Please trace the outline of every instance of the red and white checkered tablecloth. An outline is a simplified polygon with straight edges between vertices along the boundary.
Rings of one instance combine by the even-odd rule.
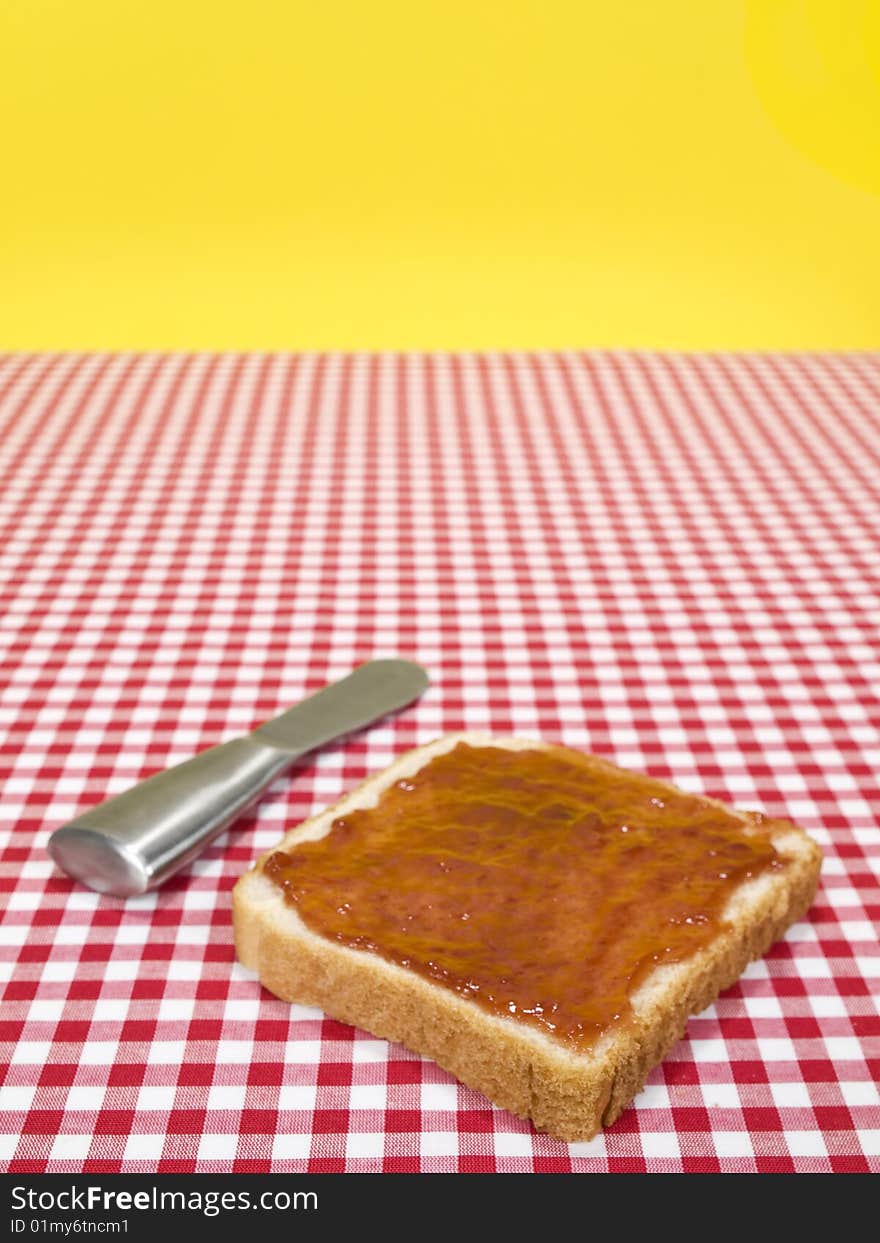
[[[7,355],[0,358],[0,522],[2,859],[0,1160],[11,1171],[807,1171],[880,1169],[879,867],[880,839],[880,355],[666,355],[574,352],[503,355]],[[699,1018],[615,1126],[590,1143],[563,1145],[495,1107],[429,1062],[307,1008],[276,1001],[233,961],[229,892],[236,877],[289,827],[410,746],[471,727],[555,739],[736,803],[798,820],[825,849],[823,884],[812,913]],[[416,707],[278,781],[257,812],[160,893],[122,903],[74,886],[46,857],[48,832],[98,800],[257,723],[372,655],[400,653],[428,665],[434,686]]]

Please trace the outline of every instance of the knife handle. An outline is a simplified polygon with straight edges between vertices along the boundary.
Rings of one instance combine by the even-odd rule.
[[[66,873],[98,892],[126,898],[155,888],[199,854],[205,846],[256,801],[272,780],[297,758],[296,754],[279,750],[249,734],[208,749],[181,764],[161,772],[88,811],[53,833],[47,847],[53,859]]]

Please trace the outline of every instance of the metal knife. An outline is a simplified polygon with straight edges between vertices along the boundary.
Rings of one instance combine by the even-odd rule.
[[[419,665],[399,658],[368,661],[341,680],[324,688],[250,733],[203,751],[191,759],[155,775],[89,811],[52,833],[47,850],[63,872],[99,892],[126,898],[156,888],[200,854],[203,848],[258,799],[270,782],[299,757],[339,737],[362,728],[414,701],[430,685],[426,671]]]

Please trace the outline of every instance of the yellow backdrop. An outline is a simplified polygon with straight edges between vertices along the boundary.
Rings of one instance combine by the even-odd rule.
[[[0,4],[0,347],[364,348],[619,345],[666,347],[880,347],[880,6],[873,0],[317,0],[3,0]]]

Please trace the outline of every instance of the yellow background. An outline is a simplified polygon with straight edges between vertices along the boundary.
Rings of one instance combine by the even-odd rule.
[[[0,0],[0,347],[389,348],[606,346],[771,348],[880,346],[880,7],[875,0],[355,0],[137,0]]]

